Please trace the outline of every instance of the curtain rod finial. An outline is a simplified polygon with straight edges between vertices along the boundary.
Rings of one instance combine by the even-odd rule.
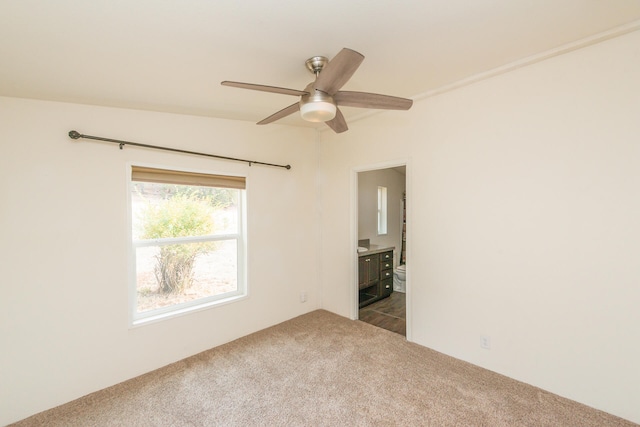
[[[68,133],[69,137],[73,139],[79,139],[82,135],[78,132],[74,130],[73,130]]]

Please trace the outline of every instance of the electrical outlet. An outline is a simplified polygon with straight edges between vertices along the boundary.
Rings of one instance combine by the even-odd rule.
[[[300,294],[300,302],[303,303],[307,301],[307,292],[305,291],[301,291]]]
[[[491,347],[491,341],[489,336],[485,335],[481,335],[480,338],[480,347],[484,349],[490,349]]]

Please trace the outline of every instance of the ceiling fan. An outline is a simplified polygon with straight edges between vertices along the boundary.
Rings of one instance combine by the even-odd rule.
[[[333,130],[338,133],[348,130],[348,126],[338,106],[380,109],[408,110],[414,102],[410,99],[365,92],[341,91],[340,89],[353,75],[364,59],[363,55],[351,49],[344,48],[330,61],[324,56],[314,56],[306,61],[306,67],[317,77],[303,90],[299,90],[255,84],[230,81],[222,81],[221,85],[301,97],[299,101],[277,112],[257,123],[261,125],[270,123],[300,111],[302,119],[313,122],[324,122]]]

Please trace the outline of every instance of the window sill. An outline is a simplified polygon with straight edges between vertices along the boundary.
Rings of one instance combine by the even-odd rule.
[[[200,304],[192,305],[167,312],[160,313],[155,315],[149,315],[141,318],[133,319],[130,324],[130,329],[136,328],[142,326],[185,315],[219,306],[237,302],[247,298],[248,294],[241,294],[228,297],[223,299],[219,299],[211,301],[207,301]]]

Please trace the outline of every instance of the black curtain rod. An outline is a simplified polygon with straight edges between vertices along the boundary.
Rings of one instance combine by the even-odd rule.
[[[83,138],[115,143],[119,144],[121,150],[125,145],[129,145],[147,148],[162,150],[186,154],[210,157],[219,159],[242,162],[248,163],[250,167],[253,164],[277,167],[288,169],[292,169],[290,165],[282,165],[249,160],[229,157],[210,154],[172,148],[138,143],[107,138],[81,134],[73,129],[68,134],[70,138],[75,139]]]

